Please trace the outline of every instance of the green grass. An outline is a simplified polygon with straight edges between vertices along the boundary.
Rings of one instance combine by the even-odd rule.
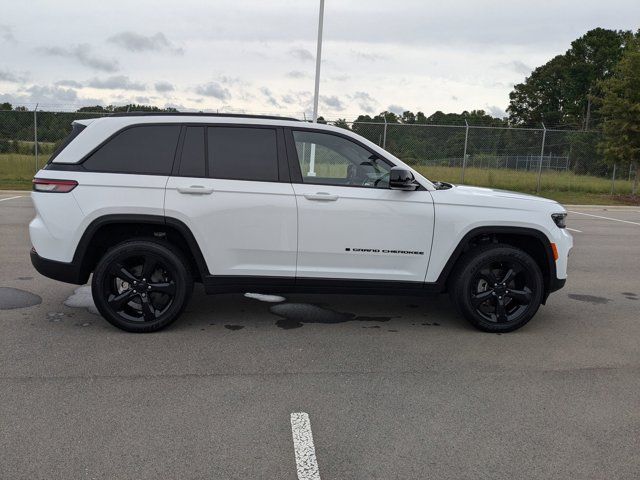
[[[11,154],[0,154],[0,189],[31,189],[31,181],[36,171],[35,155]],[[49,156],[50,155],[39,155],[38,160],[38,167],[42,167],[46,162]]]
[[[553,199],[562,203],[575,204],[618,204],[627,203],[615,196],[611,196],[611,179],[587,175],[577,175],[571,172],[543,172],[541,178],[540,196]],[[467,168],[465,172],[465,184],[510,190],[525,193],[536,194],[537,180],[538,176],[537,172],[518,171],[510,169],[489,169]],[[434,167],[416,166],[417,170],[430,179],[454,183],[461,183],[461,169],[448,167]],[[632,181],[621,179],[615,181],[615,195],[630,195],[632,187]]]
[[[541,180],[541,196],[553,199],[562,203],[575,204],[620,204],[629,202],[611,195],[611,179],[585,175],[579,175],[569,172],[543,172]],[[490,169],[468,168],[465,172],[465,184],[497,188],[535,194],[538,173],[505,169]],[[9,154],[0,154],[0,189],[30,189],[35,170],[35,159],[34,155]],[[432,167],[418,166],[415,168],[428,178],[447,182],[460,183],[461,169],[448,167]],[[619,195],[630,195],[632,183],[625,179],[616,180],[615,193]],[[344,176],[344,167],[339,165],[329,171],[321,172],[321,165],[318,165],[318,176]],[[38,162],[40,168],[47,160],[49,155],[40,155]]]

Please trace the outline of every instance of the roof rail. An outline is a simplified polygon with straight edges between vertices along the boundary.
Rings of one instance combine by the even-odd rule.
[[[215,117],[249,118],[278,120],[297,121],[301,120],[291,117],[286,117],[267,115],[238,114],[236,113],[215,113],[193,112],[119,112],[108,115],[111,117],[143,116],[192,116]]]

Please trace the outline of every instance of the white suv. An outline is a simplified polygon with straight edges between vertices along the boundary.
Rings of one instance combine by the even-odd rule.
[[[182,114],[128,114],[73,122],[73,133],[34,179],[32,196],[37,213],[30,225],[32,263],[41,274],[73,284],[85,284],[92,272],[92,293],[98,310],[111,324],[131,332],[150,332],[165,327],[179,316],[189,299],[194,282],[203,282],[206,292],[313,292],[416,295],[448,291],[460,312],[476,327],[490,332],[507,332],[525,325],[552,292],[564,286],[572,237],[565,229],[566,210],[554,201],[523,194],[430,181],[383,149],[346,129],[276,117]]]

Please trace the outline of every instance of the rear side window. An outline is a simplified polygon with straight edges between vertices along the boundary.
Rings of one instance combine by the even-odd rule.
[[[183,146],[179,171],[179,176],[196,177],[205,177],[205,127],[187,127],[186,133]]]
[[[268,128],[234,127],[208,127],[208,171],[209,177],[221,179],[249,180],[254,181],[278,181],[278,166],[276,130]]]
[[[118,134],[92,154],[83,164],[86,170],[119,173],[154,174],[169,175],[172,168],[181,127],[177,125],[166,126],[162,125],[151,125],[149,126],[138,126],[126,129]]]

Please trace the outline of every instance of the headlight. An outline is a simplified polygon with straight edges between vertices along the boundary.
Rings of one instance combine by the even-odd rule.
[[[555,224],[560,228],[565,228],[566,226],[566,220],[567,214],[566,212],[564,213],[555,213],[551,215],[552,218]]]

